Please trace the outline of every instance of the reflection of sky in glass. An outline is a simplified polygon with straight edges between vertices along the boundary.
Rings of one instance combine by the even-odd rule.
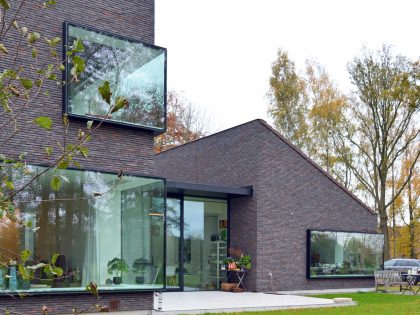
[[[109,112],[109,105],[103,101],[98,92],[98,88],[105,80],[110,82],[112,93],[112,103],[118,95],[129,99],[129,107],[112,114],[108,119],[138,125],[162,129],[164,125],[164,107],[165,61],[166,57],[164,49],[146,46],[141,43],[127,41],[75,27],[69,25],[68,44],[70,46],[75,38],[82,38],[86,50],[79,54],[86,62],[86,71],[80,76],[79,81],[69,85],[69,106],[68,111],[73,114],[103,118]]]
[[[187,209],[188,213],[185,217],[185,226],[184,237],[187,238],[195,237],[196,238],[204,239],[204,203],[202,202],[189,201],[185,200],[184,203],[184,208]]]

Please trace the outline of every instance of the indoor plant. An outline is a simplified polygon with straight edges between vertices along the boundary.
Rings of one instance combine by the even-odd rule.
[[[133,262],[132,267],[133,272],[139,275],[140,276],[136,276],[135,280],[137,284],[141,284],[144,283],[144,276],[146,267],[151,264],[149,260],[145,258],[138,258]]]
[[[115,258],[109,261],[107,265],[108,269],[108,273],[111,275],[114,275],[113,279],[113,283],[116,284],[121,284],[122,282],[122,276],[123,274],[128,272],[129,268],[129,267],[125,260],[115,257]]]

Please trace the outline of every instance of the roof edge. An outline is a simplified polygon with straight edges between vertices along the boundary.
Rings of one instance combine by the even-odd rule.
[[[163,154],[165,153],[182,147],[187,145],[192,144],[201,140],[207,139],[207,138],[218,135],[220,134],[242,126],[245,125],[255,122],[260,122],[267,123],[262,119],[260,119],[258,118],[232,127],[216,132],[207,136],[202,137],[180,145],[178,146],[173,147],[161,152],[154,154],[157,155]]]
[[[272,132],[279,138],[287,145],[300,155],[306,160],[313,166],[320,171],[330,180],[362,206],[373,215],[377,215],[377,213],[368,206],[348,189],[342,184],[334,178],[328,173],[320,166],[308,156],[299,148],[293,144],[271,126],[264,120],[258,119],[259,122]]]

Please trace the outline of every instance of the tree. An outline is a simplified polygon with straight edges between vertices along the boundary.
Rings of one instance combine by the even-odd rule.
[[[302,75],[297,75],[294,63],[285,51],[279,49],[277,58],[272,67],[272,73],[268,95],[270,102],[268,113],[273,120],[276,127],[286,138],[299,147],[329,173],[349,188],[351,181],[351,174],[348,168],[336,151],[333,139],[333,135],[338,132],[345,120],[344,114],[348,107],[348,99],[337,88],[324,68],[315,61],[306,61],[306,72]]]
[[[308,154],[323,167],[330,174],[341,182],[346,187],[350,187],[351,177],[351,172],[338,153],[335,147],[333,135],[339,133],[345,122],[345,112],[348,108],[348,100],[346,96],[340,92],[330,78],[324,67],[315,61],[307,61],[305,82],[306,80],[309,111],[308,115],[309,137],[310,141]]]
[[[384,236],[385,245],[384,254],[385,259],[389,259],[388,209],[405,188],[410,181],[416,164],[419,158],[420,151],[415,152],[414,156],[407,166],[407,175],[399,187],[394,192],[390,191],[387,181],[391,175],[391,168],[401,162],[408,148],[418,143],[420,131],[417,118],[420,104],[420,90],[418,83],[420,76],[420,61],[412,61],[402,56],[394,56],[389,47],[383,46],[382,50],[375,53],[364,50],[361,57],[357,57],[349,64],[348,69],[352,82],[356,89],[355,96],[351,103],[351,111],[348,124],[341,136],[335,138],[337,147],[346,163],[352,171],[360,186],[366,191],[373,202],[380,219],[380,229]],[[353,159],[348,159],[345,153],[351,146]]]
[[[155,152],[158,153],[175,147],[198,139],[207,135],[211,124],[211,120],[206,112],[201,111],[196,107],[183,95],[174,91],[169,91],[167,97],[167,128],[165,133],[155,138]]]
[[[408,177],[409,179],[403,191],[395,200],[395,206],[398,210],[401,220],[405,226],[403,230],[407,233],[406,241],[408,250],[407,253],[408,257],[413,258],[417,258],[417,250],[419,239],[418,230],[420,215],[420,167],[417,163],[412,171],[412,175],[409,174],[413,160],[420,149],[420,145],[407,151],[401,164],[400,178],[396,181],[396,189],[399,189],[405,182]]]
[[[277,130],[293,143],[302,149],[306,149],[308,142],[308,127],[307,123],[308,107],[305,81],[296,73],[295,64],[289,57],[286,51],[279,49],[277,53],[277,58],[272,65],[272,73],[269,82],[270,87],[267,95],[270,103],[268,111],[269,116],[274,120],[274,124]]]

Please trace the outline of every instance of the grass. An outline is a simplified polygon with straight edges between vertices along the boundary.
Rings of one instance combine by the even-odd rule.
[[[420,314],[420,295],[416,296],[410,295],[401,295],[382,293],[354,293],[350,294],[336,294],[318,295],[313,297],[325,298],[344,297],[350,297],[359,304],[357,306],[326,308],[292,310],[276,311],[255,312],[237,313],[230,313],[233,314],[239,314],[250,315],[254,314],[259,315],[289,314],[296,315],[356,315],[364,314],[373,315],[407,315]]]

